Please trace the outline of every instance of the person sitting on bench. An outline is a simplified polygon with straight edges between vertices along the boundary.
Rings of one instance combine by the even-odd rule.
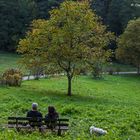
[[[36,126],[40,127],[41,125],[42,118],[42,114],[37,110],[38,106],[38,104],[36,103],[32,103],[32,111],[31,109],[28,113],[27,111],[27,117],[32,118],[28,120],[30,121],[29,122],[30,126],[35,127]]]
[[[59,118],[59,116],[54,107],[53,106],[49,106],[48,108],[48,112],[45,117],[45,122],[47,123],[47,127],[53,129],[55,128],[57,119]]]

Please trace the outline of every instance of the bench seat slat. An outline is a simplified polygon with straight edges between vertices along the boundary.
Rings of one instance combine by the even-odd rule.
[[[60,128],[62,130],[68,130],[68,126],[60,126],[62,127],[57,126],[56,125],[55,130],[58,130]],[[32,129],[33,128],[29,125],[24,126],[22,125],[18,125],[18,128],[26,128],[24,129],[28,128]],[[8,125],[8,128],[17,128],[16,125]],[[47,129],[51,129],[46,126],[42,126],[39,128]]]
[[[31,118],[23,117],[8,117],[8,120],[29,120]]]
[[[56,121],[69,121],[69,119],[59,119]]]
[[[64,123],[61,123],[56,125],[60,126],[68,126],[70,124]]]
[[[28,122],[18,122],[18,124],[26,125],[30,123]],[[8,122],[8,124],[16,124],[16,122]]]
[[[57,126],[53,129],[55,130],[59,130],[59,128],[62,130],[68,130],[69,129],[68,126],[60,126],[62,127]],[[51,129],[45,126],[43,126],[39,128],[47,129]]]
[[[68,126],[61,126],[60,129],[63,130],[68,130],[69,129]],[[59,128],[59,126],[56,126],[58,127],[54,128],[58,130]]]
[[[30,128],[32,127],[28,125],[25,126],[21,125],[18,125],[18,127],[15,126],[17,125],[8,125],[8,128]]]

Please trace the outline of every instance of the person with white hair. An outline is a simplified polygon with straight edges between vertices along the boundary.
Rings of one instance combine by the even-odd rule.
[[[27,117],[32,119],[29,120],[29,122],[32,127],[37,126],[39,126],[38,123],[37,124],[36,126],[35,124],[35,122],[42,122],[41,121],[42,115],[38,110],[38,104],[36,103],[32,103],[32,110],[28,111],[27,113]]]
[[[42,119],[42,114],[37,110],[38,106],[38,104],[36,103],[32,103],[32,110],[31,110],[27,113],[27,117],[34,117],[32,118],[37,117],[41,117]]]

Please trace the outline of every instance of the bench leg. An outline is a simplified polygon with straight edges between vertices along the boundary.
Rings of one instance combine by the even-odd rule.
[[[61,129],[58,129],[58,136],[61,136]]]
[[[40,127],[39,130],[39,132],[44,133],[44,129]]]
[[[20,132],[20,128],[16,127],[18,128],[16,128],[17,132]]]

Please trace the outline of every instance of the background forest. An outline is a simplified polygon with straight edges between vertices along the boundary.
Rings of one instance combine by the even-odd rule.
[[[48,19],[49,17],[49,11],[54,8],[58,6],[64,0],[0,0],[0,50],[6,51],[15,52],[19,39],[24,37],[26,32],[30,27],[29,26],[32,20],[35,19]],[[118,36],[123,33],[124,30],[129,20],[134,19],[140,16],[140,10],[138,0],[91,0],[90,3],[91,3],[91,7],[96,13],[96,14],[100,16],[104,24],[108,26],[108,30],[112,31]],[[110,48],[114,50],[116,46],[113,42]]]

